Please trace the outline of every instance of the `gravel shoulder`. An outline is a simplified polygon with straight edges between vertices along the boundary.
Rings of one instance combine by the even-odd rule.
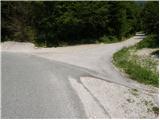
[[[51,48],[38,48],[34,47],[32,43],[26,43],[20,44],[22,43],[11,42],[1,43],[2,51],[13,52],[22,52],[47,59],[60,62],[64,64],[70,65],[77,66],[77,70],[78,69],[82,68],[83,72],[86,68],[90,72],[90,76],[81,76],[79,83],[75,78],[67,77],[73,89],[75,90],[82,102],[86,113],[89,118],[157,118],[158,116],[156,112],[152,108],[158,106],[158,88],[141,84],[134,81],[130,79],[116,69],[112,63],[112,58],[113,54],[124,47],[127,47],[133,45],[142,40],[145,36],[139,34],[125,41],[117,43],[111,44],[97,44],[83,45],[63,47]]]

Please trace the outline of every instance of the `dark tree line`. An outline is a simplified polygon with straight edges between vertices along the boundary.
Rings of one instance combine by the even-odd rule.
[[[95,43],[100,37],[104,36],[108,36],[115,37],[119,40],[134,34],[137,31],[144,29],[147,34],[153,32],[157,34],[158,26],[159,22],[157,16],[158,10],[158,2],[148,2],[143,5],[130,1],[126,2],[118,1],[109,1],[101,2],[97,1],[73,2],[61,2],[47,1],[17,2],[7,2],[3,1],[1,3],[1,7],[2,29],[1,27],[2,35],[2,41],[10,40],[21,41],[25,41],[32,42],[38,45],[54,46],[67,45],[78,44],[91,43]],[[151,13],[149,14],[145,11],[150,11]]]
[[[153,2],[149,1],[151,2],[146,2],[146,5],[145,3],[141,13],[142,19],[142,28],[143,30],[148,36],[144,41],[142,45],[142,46],[154,48],[155,47],[159,47],[159,6],[158,1],[151,1]]]
[[[158,36],[159,30],[159,6],[158,1],[155,1],[151,2],[147,2],[144,7],[142,12],[142,16],[143,28],[145,32],[145,33],[150,34],[157,34]]]

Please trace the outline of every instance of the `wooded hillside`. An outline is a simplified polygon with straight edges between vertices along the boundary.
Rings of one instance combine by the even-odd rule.
[[[99,2],[99,1],[71,2],[61,2],[47,1],[17,2],[13,2],[9,1],[7,2],[1,2],[1,7],[2,29],[1,27],[2,35],[2,41],[12,40],[13,41],[25,41],[32,42],[39,46],[48,46],[46,47],[67,45],[80,44],[91,43],[102,42],[109,39],[112,42],[121,40],[126,37],[135,34],[136,31],[144,30],[148,34],[152,33],[158,35],[158,27],[159,23],[158,16],[159,15],[158,10],[158,2],[146,2],[142,4],[135,2],[130,1],[128,2],[116,1],[110,2],[112,1]]]

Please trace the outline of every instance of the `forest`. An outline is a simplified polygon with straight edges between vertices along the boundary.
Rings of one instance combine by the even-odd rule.
[[[50,47],[55,46],[62,46],[80,44],[98,43],[103,42],[115,42],[123,40],[133,35],[138,31],[142,31],[146,34],[151,34],[154,36],[152,42],[157,48],[159,40],[159,5],[158,1],[150,1],[146,2],[134,1],[100,1],[87,1],[83,2],[73,1],[36,1],[18,1],[14,2],[8,1],[1,1],[1,41],[8,41],[31,42],[38,46]]]

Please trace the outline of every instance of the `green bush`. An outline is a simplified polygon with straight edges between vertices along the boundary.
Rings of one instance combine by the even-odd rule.
[[[140,6],[135,2],[129,1],[125,2],[117,1],[107,1],[103,2],[103,1],[96,2],[92,1],[77,2],[69,1],[71,2],[61,1],[51,1],[53,2],[45,1],[41,1],[23,2],[19,1],[15,2],[9,2],[3,1],[1,6],[2,6],[2,37],[2,41],[9,40],[19,41],[24,42],[30,42],[34,41],[35,45],[50,47],[55,46],[63,46],[63,44],[68,45],[85,44],[96,43],[98,38],[103,37],[99,41],[107,43],[116,42],[122,38],[129,34],[136,32],[136,27],[138,27],[137,23],[138,15],[141,11]],[[107,38],[106,36],[102,37],[102,36],[107,34]],[[116,37],[120,37],[117,41]]]
[[[155,48],[159,47],[159,41],[157,35],[152,35],[154,34],[150,35],[149,35],[145,38],[143,39],[145,40],[143,40],[136,45],[137,49],[146,48]]]
[[[107,36],[105,35],[98,40],[98,41],[104,43],[111,43],[118,42],[118,39],[114,36]]]

